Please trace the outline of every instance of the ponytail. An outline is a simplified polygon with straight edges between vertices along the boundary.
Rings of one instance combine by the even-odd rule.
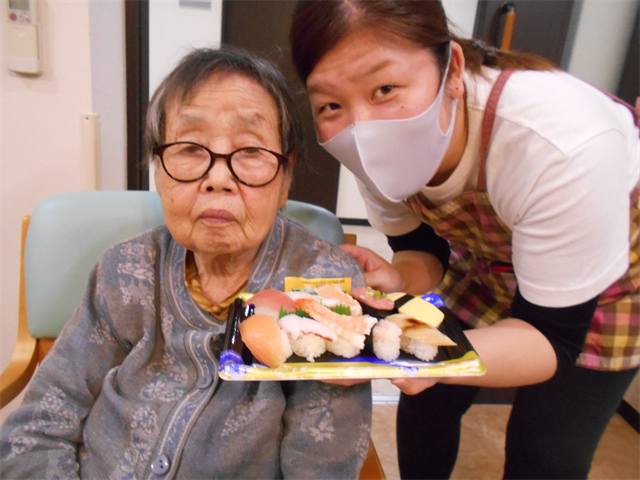
[[[465,68],[472,73],[479,74],[482,66],[492,67],[502,70],[508,68],[512,68],[518,70],[536,70],[541,71],[560,70],[557,65],[543,57],[535,54],[514,51],[506,52],[487,45],[483,42],[478,40],[465,39],[452,36],[452,40],[460,44],[463,50],[465,61]]]

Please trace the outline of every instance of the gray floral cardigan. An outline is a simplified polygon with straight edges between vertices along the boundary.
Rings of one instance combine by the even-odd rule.
[[[21,407],[8,418],[0,433],[0,478],[7,478],[187,479],[206,478],[356,478],[368,450],[371,416],[371,395],[369,383],[348,388],[311,381],[285,382],[224,382],[216,375],[225,326],[197,306],[184,284],[185,249],[176,243],[164,225],[122,243],[109,250],[93,270],[83,301],[64,329],[33,380]],[[279,215],[259,252],[246,289],[251,292],[266,288],[283,289],[285,276],[307,277],[352,277],[353,287],[364,286],[363,276],[355,261],[340,249],[313,236],[297,224]]]

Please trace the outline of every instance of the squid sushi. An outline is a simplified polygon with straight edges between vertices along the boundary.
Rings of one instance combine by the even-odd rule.
[[[287,335],[292,349],[295,354],[299,356],[307,359],[307,361],[312,362],[326,351],[326,347],[325,340],[336,340],[337,334],[324,325],[314,320],[308,318],[304,318],[294,314],[290,314],[282,317],[278,322],[279,326]]]
[[[239,324],[238,328],[244,343],[258,361],[266,365],[271,368],[276,368],[281,367],[289,356],[293,353],[286,334],[280,329],[276,320],[270,316],[266,315],[256,314],[247,318]]]

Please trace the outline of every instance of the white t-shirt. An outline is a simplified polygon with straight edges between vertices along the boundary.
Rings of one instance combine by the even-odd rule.
[[[601,293],[627,270],[629,255],[629,195],[640,179],[640,139],[631,112],[591,86],[563,72],[516,71],[508,80],[499,101],[490,143],[486,167],[488,195],[497,215],[512,231],[513,264],[521,293],[530,303],[550,307],[564,307],[582,303]],[[469,131],[468,142],[460,162],[450,177],[440,186],[423,188],[422,192],[436,205],[447,202],[465,191],[475,190],[480,160],[480,134],[485,105],[499,71],[483,67],[483,76],[465,75],[465,83],[468,94]],[[359,183],[366,206],[370,223],[385,234],[395,236],[410,232],[420,225],[422,218],[401,203],[393,203],[375,198]]]

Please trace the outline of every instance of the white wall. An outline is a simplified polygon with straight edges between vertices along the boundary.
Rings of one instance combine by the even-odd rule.
[[[149,44],[149,90],[151,96],[162,80],[173,68],[180,59],[193,48],[209,47],[218,48],[221,41],[222,0],[202,1],[193,1],[183,4],[178,0],[150,0],[149,5]],[[202,3],[202,7],[192,6]]]
[[[567,70],[570,73],[598,87],[615,94],[621,76],[634,21],[638,14],[640,0],[583,0],[574,44]]]
[[[85,189],[91,180],[82,174],[80,126],[81,113],[92,110],[89,35],[89,6],[87,0],[68,2],[42,0],[39,5],[44,65],[44,73],[36,77],[21,76],[7,70],[3,55],[0,87],[2,107],[0,129],[0,177],[1,193],[0,216],[2,228],[0,257],[2,277],[1,320],[2,329],[0,367],[6,366],[12,352],[16,333],[20,245],[20,225],[22,217],[29,214],[38,201],[49,195],[63,191]],[[3,13],[6,6],[6,0],[2,0]],[[2,20],[0,28],[5,28]]]

